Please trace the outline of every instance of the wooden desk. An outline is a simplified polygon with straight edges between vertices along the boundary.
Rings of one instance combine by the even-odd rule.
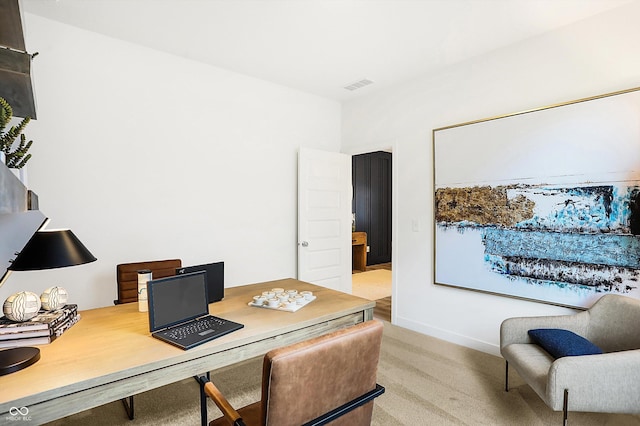
[[[367,261],[367,236],[366,232],[352,232],[352,269],[355,270],[366,271]]]
[[[41,346],[41,359],[35,364],[23,370],[0,377],[0,419],[8,418],[10,407],[27,407],[30,424],[40,424],[151,389],[175,382],[263,354],[272,349],[317,336],[371,319],[375,302],[292,279],[286,279],[226,289],[225,300],[209,305],[211,314],[244,324],[244,328],[198,347],[185,351],[151,337],[148,322],[148,314],[138,312],[137,304],[132,303],[90,310],[81,312],[81,320],[53,343]],[[313,291],[317,299],[294,313],[247,306],[253,296],[274,287]]]

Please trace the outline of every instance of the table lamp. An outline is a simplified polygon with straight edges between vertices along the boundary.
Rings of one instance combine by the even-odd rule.
[[[69,229],[65,229],[59,230],[41,230],[35,233],[9,267],[9,271],[26,271],[50,269],[85,264],[97,260]],[[40,359],[40,349],[32,347],[17,347],[0,351],[0,376],[15,372],[32,365]]]

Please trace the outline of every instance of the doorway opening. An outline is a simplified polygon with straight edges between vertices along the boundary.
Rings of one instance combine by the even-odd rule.
[[[392,157],[391,149],[361,154],[352,156],[352,183],[353,187],[352,210],[352,228],[353,232],[352,245],[353,256],[352,293],[357,296],[377,301],[374,316],[379,314],[383,319],[391,321],[392,269]]]

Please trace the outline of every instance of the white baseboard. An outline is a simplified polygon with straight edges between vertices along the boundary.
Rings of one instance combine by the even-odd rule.
[[[501,356],[500,354],[499,345],[482,341],[435,327],[397,316],[395,315],[393,324],[402,327],[427,335],[453,343],[497,356]]]

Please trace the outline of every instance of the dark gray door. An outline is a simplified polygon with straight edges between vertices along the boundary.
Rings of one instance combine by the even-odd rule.
[[[387,152],[380,151],[371,153],[352,156],[352,178],[354,193],[352,209],[355,214],[355,231],[367,232],[367,244],[370,248],[367,258],[367,265],[391,262],[391,243],[392,179],[392,154]]]

